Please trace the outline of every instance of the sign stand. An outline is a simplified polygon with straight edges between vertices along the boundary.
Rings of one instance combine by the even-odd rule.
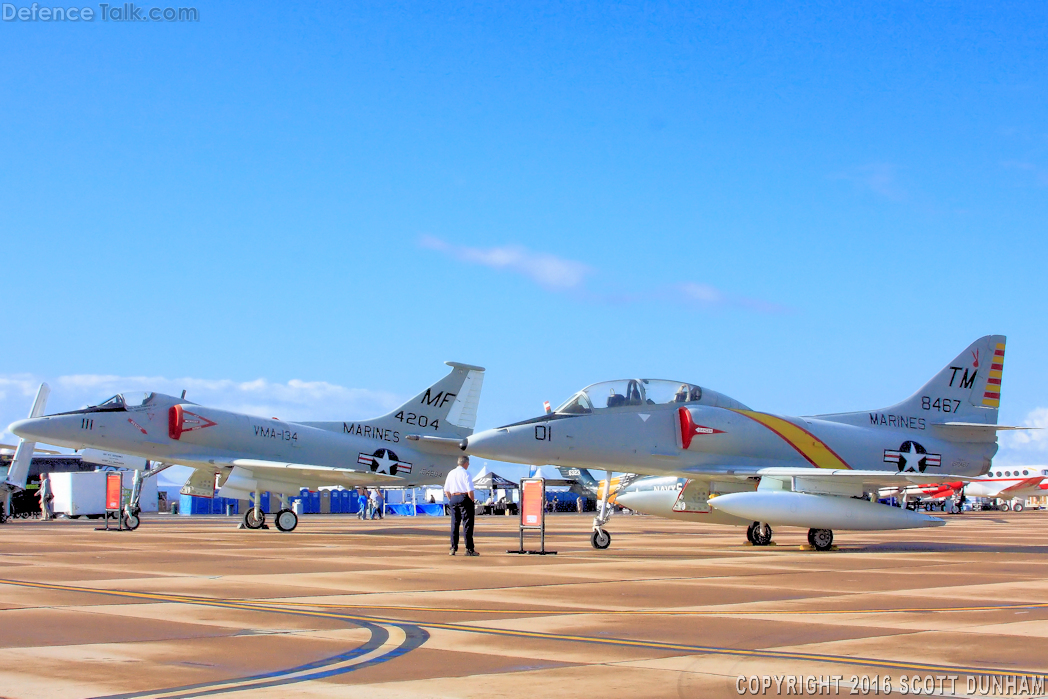
[[[519,531],[520,543],[519,550],[508,550],[507,553],[517,554],[556,555],[557,551],[546,551],[545,546],[545,489],[544,478],[526,478],[521,480],[520,487],[520,518]],[[524,536],[527,529],[538,529],[540,534],[540,551],[529,551],[524,549]]]
[[[122,506],[123,495],[122,488],[122,476],[121,472],[111,472],[106,474],[106,492],[105,527],[96,527],[96,531],[126,531],[123,525]],[[115,512],[118,526],[113,530],[110,529],[109,521],[111,512]]]

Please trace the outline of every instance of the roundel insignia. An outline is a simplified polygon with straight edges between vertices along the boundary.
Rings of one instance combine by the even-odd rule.
[[[404,473],[411,473],[411,463],[400,461],[392,450],[381,448],[370,454],[362,452],[358,454],[358,464],[368,466],[372,472],[386,474],[394,476],[399,472]]]
[[[908,440],[902,443],[898,450],[884,450],[884,462],[897,464],[899,472],[924,472],[928,466],[937,467],[941,465],[941,455],[928,453],[922,445],[916,442]]]

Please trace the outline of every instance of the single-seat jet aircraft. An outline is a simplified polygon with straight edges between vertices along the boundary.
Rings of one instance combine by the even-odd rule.
[[[460,440],[473,432],[484,376],[484,368],[447,361],[452,370],[444,378],[387,415],[367,421],[295,422],[264,418],[205,407],[185,400],[157,393],[121,393],[94,407],[43,416],[39,398],[29,419],[13,423],[8,429],[25,440],[74,448],[95,447],[154,460],[153,474],[173,463],[195,468],[182,492],[245,499],[253,495],[255,505],[245,515],[244,524],[253,529],[263,528],[266,516],[259,504],[262,490],[279,494],[281,505],[273,520],[280,531],[293,531],[299,519],[287,505],[287,497],[299,494],[301,487],[377,485],[387,487],[439,483],[456,464]]]
[[[832,547],[833,530],[871,530],[939,526],[945,521],[930,516],[869,501],[879,488],[955,480],[967,480],[987,472],[997,448],[996,430],[1009,428],[997,425],[1006,337],[990,335],[975,341],[912,396],[888,408],[804,417],[786,417],[756,411],[727,396],[691,383],[646,379],[630,379],[598,383],[582,389],[555,410],[535,418],[474,434],[462,443],[468,453],[503,461],[608,470],[607,485],[613,470],[689,479],[671,509],[680,518],[745,525],[753,544],[770,544],[773,526],[807,527],[809,543],[820,551]],[[605,527],[611,514],[606,484],[593,525],[592,545],[601,550],[611,543]],[[617,502],[628,507],[620,490]]]

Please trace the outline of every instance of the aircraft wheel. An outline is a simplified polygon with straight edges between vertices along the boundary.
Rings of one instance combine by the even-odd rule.
[[[1011,509],[1009,504],[1007,503],[1002,503],[999,508],[1001,512],[1007,512]]]
[[[275,524],[278,530],[282,532],[291,532],[297,527],[298,521],[297,515],[291,509],[283,509],[278,512],[275,517]]]
[[[258,508],[251,508],[245,513],[244,522],[246,527],[250,529],[260,529],[265,523],[265,513]]]
[[[760,523],[755,523],[752,532],[752,543],[756,546],[766,546],[771,543],[773,535],[773,531],[770,525],[764,523],[763,527],[758,524]]]
[[[755,544],[753,534],[755,527],[759,526],[759,522],[753,522],[747,527],[746,534],[747,539],[751,544]]]
[[[592,534],[591,539],[592,546],[596,549],[601,550],[607,549],[610,545],[611,541],[610,533],[602,529],[595,529]]]
[[[833,541],[833,534],[832,530],[826,529],[810,529],[808,535],[808,541],[816,550],[825,551],[831,548]]]
[[[1020,503],[1016,503],[1012,508],[1013,511],[1017,513],[1022,512],[1024,509],[1024,505]]]
[[[140,518],[137,514],[129,513],[124,519],[124,526],[128,529],[133,531],[133,530],[137,529],[140,524]]]

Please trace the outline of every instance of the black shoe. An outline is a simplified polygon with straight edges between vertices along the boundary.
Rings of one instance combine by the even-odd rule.
[[[453,548],[449,550],[449,555],[453,556],[456,555],[457,551],[458,550]]]
[[[471,550],[471,549],[466,551],[465,555],[468,556],[477,556],[481,555],[475,550]]]

